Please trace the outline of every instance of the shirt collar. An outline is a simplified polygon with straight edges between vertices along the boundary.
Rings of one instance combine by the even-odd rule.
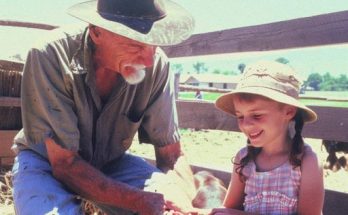
[[[78,48],[73,55],[70,64],[71,71],[76,74],[84,74],[94,68],[91,64],[92,50],[92,42],[89,36],[89,30],[87,26],[86,28],[82,35],[80,39],[80,44]]]

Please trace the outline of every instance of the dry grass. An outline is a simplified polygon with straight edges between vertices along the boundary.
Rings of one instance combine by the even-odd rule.
[[[9,167],[1,167],[0,172],[0,210],[2,215],[13,215],[14,213],[13,207],[12,188],[11,179],[11,175],[9,171]]]
[[[199,131],[187,130],[182,130],[182,141],[183,149],[190,163],[203,166],[221,169],[227,171],[231,171],[231,159],[240,148],[244,146],[245,142],[244,136],[240,132],[210,131],[203,130]],[[0,215],[14,215],[12,193],[10,179],[10,175],[7,169],[2,168],[0,175]],[[348,193],[348,171],[342,168],[335,172],[328,170],[324,170],[325,174],[325,188],[328,189],[340,192]],[[139,143],[136,139],[130,150],[131,152],[145,157],[154,158],[153,146]],[[321,140],[313,139],[306,139],[305,142],[309,143],[322,163],[326,161],[327,153],[321,144]],[[86,201],[85,208],[86,214],[101,215],[103,214]],[[342,154],[338,154],[338,156],[343,156]]]

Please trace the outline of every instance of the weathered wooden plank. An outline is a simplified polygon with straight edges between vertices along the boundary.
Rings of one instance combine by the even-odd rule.
[[[21,101],[19,97],[1,97],[0,95],[0,107],[20,107],[21,105]]]
[[[239,131],[235,118],[215,108],[214,104],[212,102],[200,101],[177,100],[177,105],[179,117],[179,127],[186,128],[210,129],[221,130]],[[325,107],[315,106],[310,107],[318,114],[319,118],[317,122],[306,125],[303,131],[303,135],[306,137],[347,142],[348,142],[348,108]],[[9,106],[20,107],[20,98],[0,97],[0,106]]]
[[[264,51],[314,46],[345,43],[348,42],[348,11],[339,12],[309,17],[290,20],[261,25],[237,28],[201,34],[194,35],[186,41],[178,45],[164,48],[169,57],[178,57],[204,55],[229,53],[253,51]]]
[[[348,203],[347,205],[348,199],[348,193],[344,193],[330,190],[325,190],[325,195],[323,213],[325,215],[332,215],[347,214],[348,210]]]
[[[217,54],[253,51],[262,51],[283,49],[314,46],[345,43],[348,42],[348,11],[342,11],[333,13],[315,16],[284,21],[261,25],[244,27],[194,35],[186,41],[178,45],[167,47],[163,47],[169,57],[178,57]],[[0,25],[27,27],[51,30],[57,27],[49,25],[37,23],[29,23],[5,20],[0,21]]]
[[[20,62],[11,60],[8,60],[0,59],[0,69],[12,71],[22,71],[24,64],[24,62]]]
[[[214,103],[209,102],[189,101],[177,100],[177,106],[179,118],[179,126],[183,128],[213,129],[222,130],[239,131],[236,119],[230,115],[223,112],[215,108]],[[348,108],[325,107],[311,106],[311,107],[318,115],[319,119],[315,123],[311,123],[305,126],[303,133],[304,137],[332,140],[348,142]]]
[[[188,128],[209,129],[224,130],[239,131],[238,126],[236,120],[232,117],[215,108],[214,104],[210,102],[200,101],[191,101],[177,100],[177,105],[179,120],[179,126],[183,128]]]
[[[313,106],[308,106],[311,108],[318,114],[318,121],[306,125],[303,131],[303,135],[306,137],[322,139],[329,140],[334,140],[339,141],[348,142],[348,108],[327,107]]]
[[[38,23],[26,22],[10,20],[0,20],[0,25],[4,26],[19,27],[33,28],[38,29],[47,30],[51,30],[57,28],[58,26],[49,25],[49,24]]]
[[[9,165],[13,163],[14,154],[11,148],[13,141],[14,136],[16,135],[18,131],[16,130],[0,130],[0,165]]]
[[[12,156],[14,155],[11,149],[11,148],[13,141],[14,136],[18,133],[18,130],[0,130],[0,142],[1,148],[0,153],[0,157],[7,157]]]

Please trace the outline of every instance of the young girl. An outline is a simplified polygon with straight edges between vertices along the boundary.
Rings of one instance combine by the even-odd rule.
[[[304,123],[314,122],[317,118],[316,113],[298,101],[298,94],[300,86],[300,82],[293,70],[286,65],[275,62],[261,61],[246,67],[242,78],[235,90],[218,98],[215,104],[218,108],[237,117],[239,128],[248,137],[247,146],[238,152],[233,162],[234,166],[230,183],[224,203],[224,209],[215,209],[213,214],[246,214],[250,213],[261,214],[309,214],[313,215],[320,214],[323,206],[324,194],[322,170],[315,154],[308,145],[304,144],[301,134]]]

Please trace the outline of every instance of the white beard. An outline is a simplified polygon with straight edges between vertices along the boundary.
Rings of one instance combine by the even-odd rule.
[[[134,70],[129,72],[125,75],[123,75],[123,77],[126,81],[128,83],[132,85],[134,85],[139,83],[144,80],[145,74],[145,66],[140,64],[128,64],[123,67],[127,70]]]

